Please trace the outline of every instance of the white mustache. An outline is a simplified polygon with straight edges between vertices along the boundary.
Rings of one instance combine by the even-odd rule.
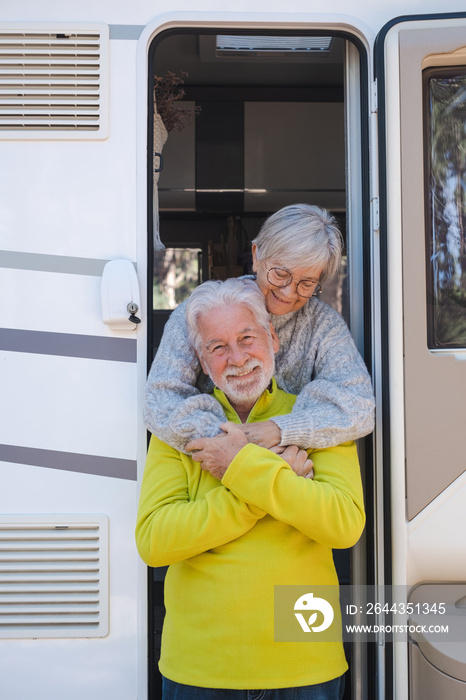
[[[227,381],[230,376],[239,376],[247,374],[253,370],[257,368],[262,369],[262,363],[256,360],[248,360],[243,366],[239,367],[232,366],[225,370],[223,376]]]

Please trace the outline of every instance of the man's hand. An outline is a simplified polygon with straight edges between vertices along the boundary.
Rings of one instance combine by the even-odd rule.
[[[270,420],[256,423],[245,423],[238,427],[245,435],[249,442],[268,449],[279,445],[281,438],[281,431],[277,424]]]
[[[221,424],[222,433],[212,438],[200,438],[192,440],[186,445],[185,449],[190,452],[193,452],[192,456],[193,460],[200,462],[203,470],[208,471],[216,478],[221,480],[224,474],[231,462],[238,453],[249,442],[239,426],[230,422]]]
[[[221,480],[231,462],[248,441],[241,426],[229,422],[221,425],[222,433],[212,438],[200,438],[190,441],[185,448],[188,452],[192,452],[193,461],[198,461],[204,471],[208,471],[216,478]],[[272,452],[281,456],[298,476],[309,478],[314,478],[313,464],[306,451],[292,444],[291,446],[276,446],[271,448]]]
[[[308,456],[306,450],[301,449],[294,445],[288,446],[279,446],[271,448],[271,451],[281,456],[298,476],[302,476],[306,478],[314,478],[313,462]]]

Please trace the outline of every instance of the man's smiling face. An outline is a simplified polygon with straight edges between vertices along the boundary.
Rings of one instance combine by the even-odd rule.
[[[272,328],[270,334],[263,326],[259,325],[252,311],[244,305],[220,306],[199,317],[199,329],[202,340],[202,347],[200,361],[204,371],[225,394],[233,405],[249,410],[269,385],[274,371],[274,355],[278,348],[278,339]]]

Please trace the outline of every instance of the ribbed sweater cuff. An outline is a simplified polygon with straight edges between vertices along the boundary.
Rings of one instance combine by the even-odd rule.
[[[280,445],[296,445],[303,449],[312,447],[314,428],[312,417],[308,414],[302,416],[290,414],[274,417],[270,419],[277,424],[281,431],[281,440]]]

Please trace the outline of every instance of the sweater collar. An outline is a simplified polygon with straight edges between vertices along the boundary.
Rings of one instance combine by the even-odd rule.
[[[269,411],[271,405],[277,397],[278,389],[275,378],[273,376],[269,389],[265,390],[256,402],[251,410],[246,422],[260,421],[262,416],[266,415]],[[227,397],[219,388],[215,387],[214,392],[214,396],[219,402],[225,411],[227,418],[233,422],[238,422],[239,420],[238,415],[231,405]]]

